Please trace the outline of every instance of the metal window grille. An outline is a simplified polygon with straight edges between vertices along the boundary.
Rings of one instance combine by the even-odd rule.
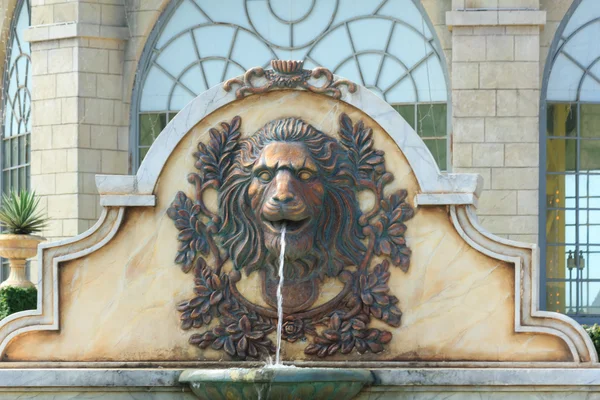
[[[417,105],[443,104],[446,113],[445,126],[437,126],[434,136],[429,133],[426,141],[438,154],[436,158],[442,170],[447,168],[447,137],[450,111],[446,104],[448,88],[444,56],[433,29],[417,0],[384,0],[361,2],[342,0],[317,0],[300,2],[306,6],[301,15],[281,16],[281,4],[293,7],[301,3],[288,0],[229,0],[221,4],[204,0],[177,0],[168,6],[151,34],[143,54],[134,92],[131,128],[132,169],[136,170],[151,144],[170,119],[190,100],[208,88],[257,65],[267,67],[272,58],[295,58],[304,60],[306,68],[324,66],[371,89],[392,104],[412,104],[417,112]],[[220,52],[207,48],[206,41],[215,41],[215,32],[230,39]],[[274,27],[281,27],[282,31],[277,35],[264,28],[258,21],[256,7],[263,7],[260,19],[271,21]],[[154,94],[160,98],[162,106],[149,106],[144,104],[149,95],[145,90],[160,87]],[[345,52],[333,61],[323,49],[325,43],[330,50],[336,47],[343,48]],[[377,46],[363,44],[365,34],[378,35]],[[399,33],[412,50],[398,51],[398,37]],[[189,55],[177,68],[170,54]],[[312,21],[313,36],[302,35],[303,27]],[[380,33],[364,31],[366,26],[382,28]],[[397,94],[401,90],[411,95],[409,102]],[[359,14],[347,11],[353,7],[362,7]],[[241,42],[255,44],[240,51]],[[197,15],[197,20],[187,21],[192,15]],[[314,22],[317,13],[324,15]],[[181,18],[180,27],[174,21]]]

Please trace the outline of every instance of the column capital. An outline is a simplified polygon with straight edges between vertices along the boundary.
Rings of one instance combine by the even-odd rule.
[[[127,27],[117,26],[111,26],[87,23],[68,22],[66,23],[61,23],[33,26],[27,29],[24,34],[24,39],[29,42],[37,42],[73,38],[89,38],[125,41],[129,39],[129,31]]]

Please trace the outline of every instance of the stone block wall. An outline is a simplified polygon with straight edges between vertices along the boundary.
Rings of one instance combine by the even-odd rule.
[[[76,235],[94,224],[101,212],[94,180],[97,173],[124,174],[128,169],[128,144],[118,134],[128,130],[128,108],[122,103],[123,87],[123,57],[127,31],[123,3],[115,0],[65,2],[37,0],[32,2],[32,26],[25,36],[30,40],[33,71],[32,88],[33,105],[31,185],[41,196],[51,222],[49,228],[44,234],[51,239]]]
[[[560,20],[570,5],[571,1],[508,0],[454,0],[452,12],[447,13],[447,22],[452,32],[452,57],[453,161],[453,170],[457,172],[477,172],[485,178],[485,189],[481,196],[478,214],[483,225],[492,232],[511,239],[536,243],[538,239],[539,145],[539,101],[544,62],[551,41],[558,24],[554,24],[547,29],[545,25],[547,16]]]

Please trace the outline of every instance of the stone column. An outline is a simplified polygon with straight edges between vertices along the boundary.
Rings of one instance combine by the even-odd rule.
[[[99,216],[100,208],[94,181],[95,173],[126,174],[128,170],[127,142],[120,139],[119,132],[128,129],[128,109],[122,102],[122,90],[123,50],[128,34],[122,0],[70,1],[55,1],[33,0],[32,5],[32,25],[25,35],[31,44],[33,76],[32,83],[32,101],[31,185],[41,196],[52,223],[44,235],[50,239],[73,236],[89,228]]]
[[[484,227],[497,234],[513,239],[537,243],[538,223],[539,156],[539,121],[540,71],[539,54],[540,28],[545,24],[546,12],[539,10],[539,0],[452,0],[453,10],[446,13],[446,22],[452,33],[452,53],[453,161],[453,172],[473,172],[481,174],[485,181],[485,189],[481,196],[478,214]]]

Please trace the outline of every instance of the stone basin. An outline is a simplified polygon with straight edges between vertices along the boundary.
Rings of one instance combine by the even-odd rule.
[[[187,370],[180,375],[179,382],[187,383],[198,398],[209,400],[235,400],[239,399],[266,400],[275,399],[279,400],[296,399],[322,399],[349,400],[356,396],[365,385],[370,385],[373,381],[373,376],[369,370],[354,369],[308,368],[285,367],[281,368],[268,367],[251,369],[234,368],[228,369],[209,369]]]

